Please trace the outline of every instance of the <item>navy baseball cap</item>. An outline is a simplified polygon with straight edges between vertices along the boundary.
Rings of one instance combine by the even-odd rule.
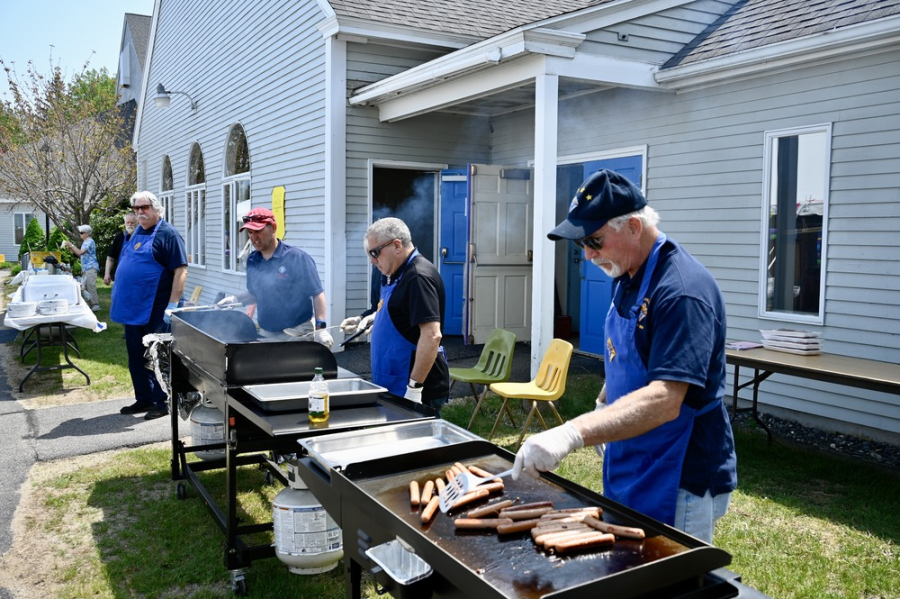
[[[648,202],[638,187],[625,177],[613,171],[601,169],[588,177],[579,187],[570,205],[567,218],[548,234],[548,238],[554,241],[561,239],[581,239],[589,236],[604,226],[609,220],[642,209]]]

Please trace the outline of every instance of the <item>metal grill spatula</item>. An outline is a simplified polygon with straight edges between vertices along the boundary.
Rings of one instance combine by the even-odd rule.
[[[481,484],[510,475],[513,471],[512,467],[511,469],[489,477],[479,477],[467,471],[465,471],[456,476],[443,490],[439,495],[439,506],[443,514],[446,513],[455,505],[458,500]]]

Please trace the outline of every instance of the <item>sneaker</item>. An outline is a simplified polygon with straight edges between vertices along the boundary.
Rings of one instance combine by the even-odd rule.
[[[153,409],[153,405],[148,403],[140,402],[134,402],[136,403],[124,407],[120,409],[120,414],[135,414],[140,413],[147,412]]]
[[[145,414],[144,419],[147,420],[152,420],[166,416],[168,416],[168,412],[167,408],[163,407],[153,407]]]
[[[100,311],[101,307],[99,305],[95,305],[91,307],[92,312],[96,312]]]

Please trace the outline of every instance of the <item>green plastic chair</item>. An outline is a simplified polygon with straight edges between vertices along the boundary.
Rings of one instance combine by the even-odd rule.
[[[476,406],[469,423],[467,429],[471,429],[474,420],[480,409],[489,389],[489,384],[508,381],[511,375],[513,357],[517,335],[503,329],[494,329],[489,336],[485,344],[477,364],[470,368],[449,368],[450,377],[454,383],[458,381],[469,383],[472,389],[473,395],[477,400]],[[483,391],[479,394],[476,389],[475,384],[480,384],[484,386]],[[510,417],[513,417],[508,407],[504,406]]]

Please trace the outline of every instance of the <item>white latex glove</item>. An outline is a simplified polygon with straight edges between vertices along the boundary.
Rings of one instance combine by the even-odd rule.
[[[320,329],[315,331],[314,336],[314,341],[330,349],[333,345],[334,341],[332,336],[327,329]]]
[[[416,403],[422,404],[422,394],[423,388],[414,388],[407,386],[406,391],[404,398]]]
[[[215,305],[220,307],[230,305],[238,302],[236,295],[229,295],[218,301]]]
[[[341,330],[347,335],[351,335],[361,330],[365,330],[369,328],[375,317],[375,313],[362,317],[351,317],[344,320],[340,326]]]
[[[554,470],[558,467],[562,459],[575,450],[583,447],[583,439],[581,435],[571,422],[566,423],[528,438],[518,452],[515,461],[512,474],[513,479],[517,480],[523,472],[534,478],[539,478],[541,472]]]

